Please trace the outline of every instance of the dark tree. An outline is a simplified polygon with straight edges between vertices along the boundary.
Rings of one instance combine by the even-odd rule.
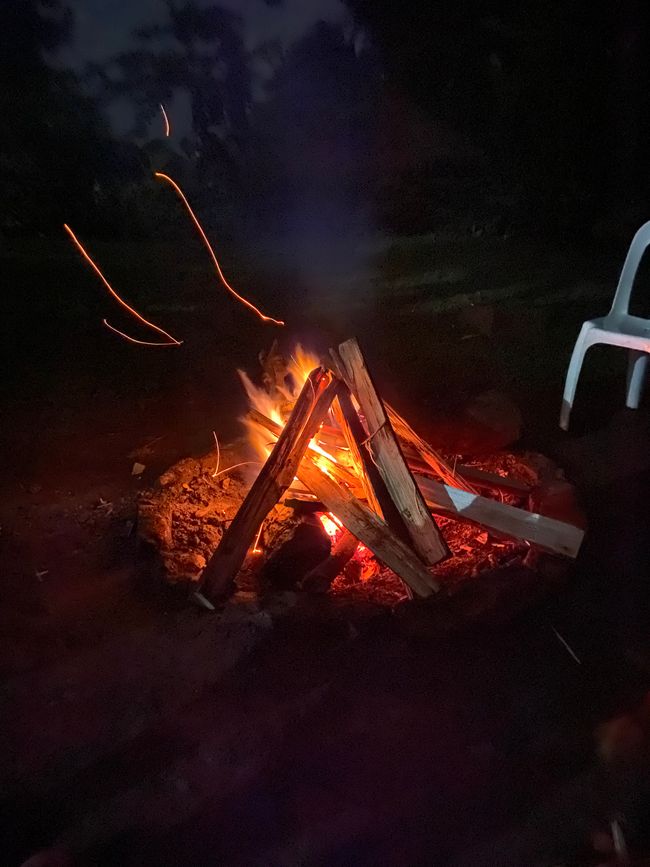
[[[499,178],[518,206],[519,217],[563,231],[572,225],[580,233],[599,213],[613,206],[632,204],[633,198],[647,200],[650,190],[645,165],[650,143],[648,118],[649,52],[648,4],[627,0],[614,4],[595,4],[580,0],[536,0],[525,4],[504,0],[459,0],[455,3],[422,4],[414,15],[388,0],[346,0],[360,22],[369,28],[378,42],[391,78],[434,117],[445,117],[485,152],[487,174]]]
[[[176,90],[184,93],[189,100],[191,111],[191,132],[182,143],[185,153],[196,163],[202,180],[218,165],[234,166],[246,138],[251,101],[252,79],[249,56],[244,44],[242,20],[239,16],[217,5],[201,6],[193,2],[176,3],[171,0],[167,3],[167,20],[161,24],[140,27],[134,32],[139,44],[137,49],[119,54],[103,67],[93,67],[90,71],[101,84],[101,92],[106,100],[127,96],[136,108],[135,136],[145,138],[149,122],[159,111],[159,104],[168,102]]]
[[[72,72],[53,68],[47,61],[49,55],[71,38],[73,21],[70,10],[58,0],[4,0],[0,14],[0,181],[3,192],[0,214],[2,230],[23,232],[59,230],[65,219],[86,226],[95,226],[102,220],[97,196],[128,163],[117,151],[92,101],[84,96]]]

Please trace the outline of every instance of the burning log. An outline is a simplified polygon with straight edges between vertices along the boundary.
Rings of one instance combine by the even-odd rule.
[[[330,377],[321,369],[311,372],[301,391],[290,417],[282,431],[270,455],[204,571],[202,578],[208,594],[213,599],[221,599],[231,591],[237,574],[265,517],[292,483],[301,460],[311,440],[325,417],[340,386],[339,381]],[[329,383],[323,388],[329,378]]]
[[[372,457],[408,530],[414,548],[427,564],[434,565],[448,555],[448,549],[430,513],[407,465],[385,409],[372,381],[359,346],[355,338],[339,345],[339,355],[335,359],[341,373],[349,388],[355,394],[369,428],[367,442]]]
[[[294,527],[292,532],[284,542],[272,552],[263,566],[260,574],[261,586],[276,589],[294,589],[300,585],[302,579],[330,556],[332,546],[330,538],[325,531],[321,522],[315,515],[306,516]]]
[[[301,583],[302,589],[313,592],[320,593],[326,592],[338,575],[342,572],[346,565],[355,554],[359,543],[355,536],[347,530],[344,529],[329,556],[307,573]]]
[[[412,549],[398,538],[384,521],[320,469],[311,453],[307,453],[298,469],[298,477],[309,488],[355,537],[374,553],[376,557],[397,574],[419,596],[428,596],[439,589],[438,584]]]
[[[360,490],[361,486],[357,477],[343,466],[336,461],[332,461],[323,455],[323,457],[328,463],[328,471],[350,486],[354,490]],[[247,418],[264,428],[276,436],[280,436],[283,429],[280,425],[262,414],[259,410],[251,409]]]
[[[573,558],[577,557],[584,535],[584,531],[573,525],[446,485],[441,484],[423,476],[416,475],[416,481],[429,506],[435,511],[447,516],[459,519],[466,519],[479,524],[488,529],[512,538],[523,540],[552,552]]]

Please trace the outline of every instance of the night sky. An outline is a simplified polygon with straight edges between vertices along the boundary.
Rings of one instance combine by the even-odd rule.
[[[65,50],[65,58],[75,65],[91,60],[104,60],[117,52],[127,50],[132,43],[130,35],[135,27],[160,21],[165,17],[165,3],[161,0],[67,0],[75,12],[76,32],[74,44]],[[260,0],[218,0],[217,4],[236,11],[244,18],[248,42],[253,45],[263,39],[280,38],[286,43],[303,34],[308,28],[319,20],[337,20],[343,17],[345,7],[337,0],[285,0],[277,6],[268,6]],[[199,5],[211,5],[215,0],[198,0]]]

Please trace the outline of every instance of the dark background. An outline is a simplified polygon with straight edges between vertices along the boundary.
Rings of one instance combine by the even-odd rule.
[[[420,4],[325,0],[209,2],[4,0],[0,4],[0,342],[3,352],[0,441],[0,708],[9,733],[0,760],[0,861],[18,865],[39,848],[63,847],[81,867],[144,864],[378,864],[590,867],[612,858],[611,821],[619,821],[633,855],[647,855],[650,749],[648,603],[648,411],[624,409],[625,355],[607,347],[589,351],[567,436],[557,429],[564,373],[581,322],[606,313],[632,232],[649,216],[648,9],[642,2],[455,2]],[[438,448],[453,457],[467,408],[487,398],[488,421],[462,458],[500,447],[538,450],[556,460],[577,487],[590,524],[585,545],[562,590],[517,620],[446,639],[425,623],[421,636],[402,631],[389,611],[288,621],[265,631],[266,611],[234,627],[148,579],[134,531],[139,495],[173,463],[239,437],[245,401],[235,368],[256,372],[256,355],[276,338],[290,351],[298,338],[316,352],[357,334],[382,392]],[[101,326],[102,317],[142,340],[153,335],[119,308],[68,241],[62,223],[69,222],[125,299],[184,343],[161,349],[130,345]],[[152,179],[159,169],[178,179],[194,205],[234,286],[288,326],[265,325],[227,295],[173,191]],[[642,273],[632,312],[648,315],[647,274]],[[265,638],[252,658],[248,632],[260,628]],[[159,103],[169,111],[173,134],[165,139]]]
[[[411,232],[480,224],[489,230],[562,235],[584,240],[622,235],[643,215],[648,195],[648,13],[646,4],[629,0],[614,4],[574,2],[480,2],[434,3],[415,9],[388,2],[313,3],[302,4],[301,30],[295,34],[282,20],[282,3],[233,4],[181,3],[83,4],[83,27],[76,29],[74,9],[59,0],[7,0],[2,6],[0,157],[2,196],[0,229],[6,236],[55,233],[65,220],[87,233],[109,237],[160,232],[161,222],[174,224],[151,180],[151,168],[167,168],[181,175],[207,220],[224,231],[269,230],[280,220],[288,232],[326,206],[324,223],[364,219],[369,226]],[[174,128],[170,141],[163,138],[158,103],[167,103]],[[279,20],[270,36],[262,27],[270,7]],[[106,23],[106,46],[102,52],[100,23]],[[331,13],[327,21],[316,20],[322,9]],[[98,20],[93,31],[87,30],[94,11]],[[95,39],[89,47],[82,40],[91,32]]]

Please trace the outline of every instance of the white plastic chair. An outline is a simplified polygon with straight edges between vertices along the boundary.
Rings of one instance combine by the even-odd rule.
[[[626,406],[634,409],[638,407],[643,387],[650,350],[650,320],[630,315],[628,311],[631,292],[639,265],[646,248],[650,245],[650,220],[638,230],[633,239],[626,257],[610,311],[606,316],[584,322],[576,342],[567,372],[560,418],[560,427],[567,431],[577,385],[585,354],[588,348],[595,344],[608,344],[625,348],[629,351]]]

